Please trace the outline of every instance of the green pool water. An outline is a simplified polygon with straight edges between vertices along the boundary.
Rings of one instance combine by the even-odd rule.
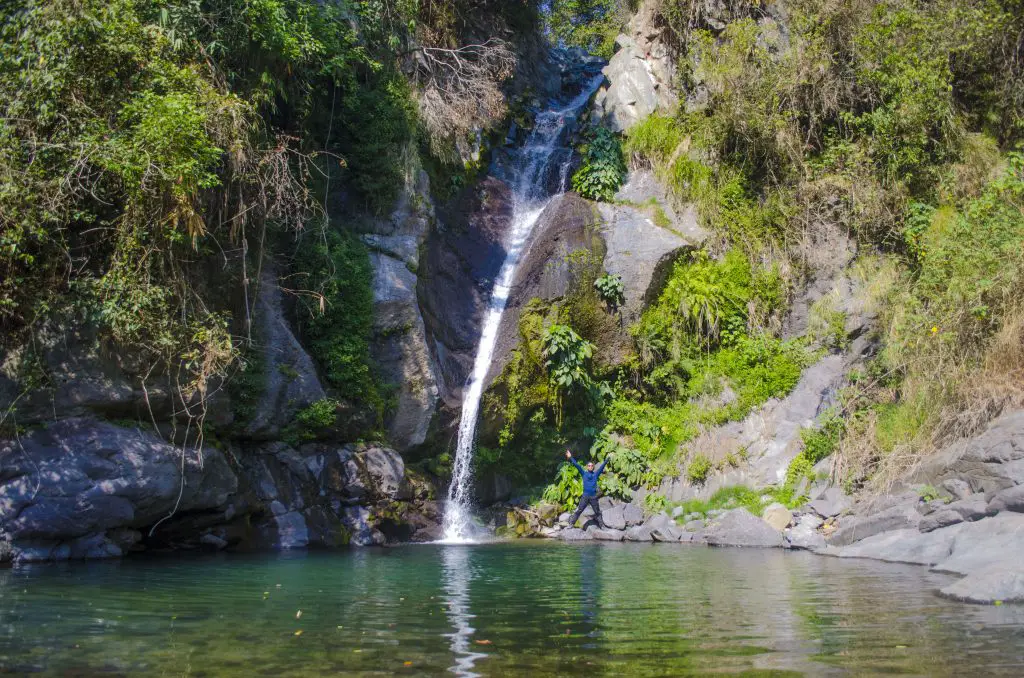
[[[342,675],[681,675],[728,671],[755,675],[808,674],[1024,675],[1024,607],[981,607],[951,603],[932,593],[951,579],[918,567],[835,559],[771,550],[712,549],[666,545],[515,542],[476,546],[416,546],[303,554],[166,558],[0,569],[0,674],[71,676],[319,676]]]

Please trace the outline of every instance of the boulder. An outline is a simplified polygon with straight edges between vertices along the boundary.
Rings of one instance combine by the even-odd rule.
[[[648,542],[653,541],[652,530],[644,525],[639,525],[637,526],[629,527],[625,532],[625,539],[629,541]]]
[[[1024,485],[1018,485],[1002,490],[995,494],[991,502],[989,502],[986,508],[989,513],[994,513],[1000,511],[1005,511],[1024,512]]]
[[[625,505],[623,508],[623,517],[627,527],[637,526],[642,524],[644,520],[644,513],[643,509],[631,503]]]
[[[627,525],[624,513],[624,506],[617,506],[602,512],[603,521],[606,527],[616,530],[624,530]]]
[[[853,517],[840,523],[839,527],[831,536],[829,543],[836,546],[845,546],[883,532],[905,529],[917,529],[922,517],[913,505],[902,504],[885,509],[880,512],[866,515]]]
[[[657,526],[651,530],[651,535],[654,540],[660,542],[679,542],[683,532],[672,524],[666,524]]]
[[[829,518],[838,515],[852,506],[852,502],[839,487],[830,487],[824,491],[820,498],[810,502],[805,506],[809,509],[813,511],[822,518]]]
[[[876,534],[850,545],[840,548],[830,547],[829,554],[842,557],[868,558],[890,562],[901,562],[932,566],[948,557],[952,550],[954,541],[961,527],[957,525],[952,527],[923,533],[914,528],[900,529]]]
[[[621,530],[615,529],[595,529],[587,530],[593,539],[601,541],[623,541],[625,537],[625,533]]]
[[[581,541],[590,540],[594,538],[591,533],[578,528],[571,527],[558,532],[556,536],[559,540],[566,541]]]
[[[792,512],[780,503],[773,503],[766,508],[762,514],[762,519],[777,530],[781,531],[788,527],[793,522],[793,516]]]
[[[824,536],[817,531],[823,521],[810,513],[799,517],[795,526],[785,532],[786,540],[792,548],[803,549],[817,551],[825,548],[826,544]]]
[[[360,459],[367,474],[372,482],[372,493],[380,498],[392,500],[408,498],[408,485],[405,481],[405,468],[403,459],[395,450],[378,446],[370,446],[360,449],[356,453],[356,457]]]
[[[765,521],[753,515],[744,508],[739,508],[728,511],[708,524],[705,534],[705,539],[708,544],[716,546],[770,547],[781,547],[785,545],[785,541],[780,533]]]
[[[704,521],[700,519],[694,519],[688,521],[683,525],[683,529],[689,532],[698,532],[704,529],[705,525]]]

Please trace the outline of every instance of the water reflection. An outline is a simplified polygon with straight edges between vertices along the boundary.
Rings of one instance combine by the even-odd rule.
[[[475,631],[470,621],[475,618],[470,609],[470,585],[472,580],[471,563],[473,548],[466,546],[447,546],[442,553],[443,575],[443,587],[446,593],[446,615],[455,631],[443,635],[450,639],[450,649],[455,658],[455,664],[448,669],[459,677],[475,677],[480,675],[474,671],[474,664],[487,655],[472,650],[473,635]]]

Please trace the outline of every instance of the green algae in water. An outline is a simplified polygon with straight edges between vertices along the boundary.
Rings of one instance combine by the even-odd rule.
[[[521,542],[476,546],[425,546],[303,554],[145,559],[120,562],[38,566],[0,571],[0,673],[48,675],[205,676],[447,675],[450,670],[463,675],[689,675],[718,672],[754,675],[901,673],[948,675],[966,672],[1017,675],[1024,671],[1024,606],[974,607],[943,601],[931,592],[951,579],[918,567],[823,558],[786,552],[633,544],[573,545]]]

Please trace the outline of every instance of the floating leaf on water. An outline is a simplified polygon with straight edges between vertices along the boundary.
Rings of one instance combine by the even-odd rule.
[[[296,619],[300,619],[302,615],[302,611],[301,609],[297,611],[295,617]]]
[[[1003,603],[1003,601],[1001,600],[997,600],[993,602],[995,606],[1001,606]]]
[[[402,663],[405,666],[412,666],[413,662],[411,661],[406,661]]]
[[[480,645],[489,645],[493,644],[491,640],[482,639],[480,640],[473,641],[477,644]]]
[[[298,636],[302,635],[303,631],[304,630],[300,629],[294,632],[295,637],[296,636]]]

